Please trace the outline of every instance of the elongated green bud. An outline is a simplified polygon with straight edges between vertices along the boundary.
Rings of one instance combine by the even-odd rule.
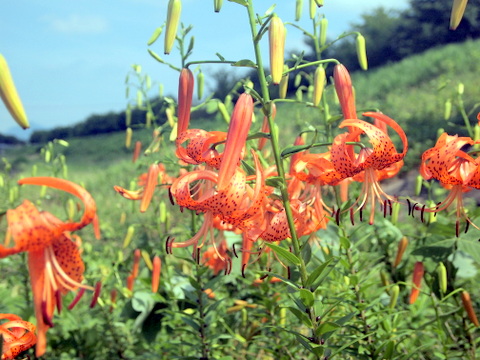
[[[126,130],[126,135],[125,146],[126,148],[130,148],[131,144],[132,136],[133,132],[132,128],[128,127]]]
[[[123,242],[123,248],[127,248],[131,242],[132,239],[135,231],[135,229],[133,225],[130,225],[127,230],[127,232]]]
[[[157,27],[154,32],[150,38],[147,43],[148,46],[152,45],[159,37],[161,34],[163,30],[163,27]]]
[[[131,126],[132,112],[130,106],[128,106],[125,112],[125,123],[127,127]]]
[[[393,285],[390,291],[390,301],[389,306],[391,309],[395,308],[398,298],[400,289],[398,285]]]
[[[289,76],[288,69],[289,69],[287,65],[285,65],[284,68],[284,75],[283,75],[279,85],[279,98],[281,99],[285,99],[287,95],[288,87]]]
[[[324,0],[315,0],[315,2],[318,7],[322,7],[324,4]]]
[[[460,23],[464,13],[468,0],[454,0],[451,12],[450,23],[450,28],[451,30],[455,30],[458,26]]]
[[[146,250],[142,250],[141,253],[141,255],[146,265],[151,272],[153,270],[153,266],[152,261],[151,262],[150,256]]]
[[[368,63],[366,51],[366,46],[365,39],[363,35],[359,34],[356,38],[356,48],[359,64],[362,70],[367,70],[368,68]]]
[[[309,7],[309,11],[310,19],[314,19],[316,15],[317,6],[314,0],[310,0]]]
[[[463,95],[464,91],[464,85],[463,83],[459,83],[457,87],[457,91],[458,95]]]
[[[176,36],[178,26],[182,7],[181,0],[170,0],[168,5],[168,9],[167,16],[165,37],[164,48],[164,53],[169,54],[173,46]]]
[[[452,104],[451,99],[447,99],[445,102],[444,107],[444,120],[446,120],[450,119],[452,107]]]
[[[320,20],[320,24],[319,41],[320,46],[324,46],[326,44],[327,36],[328,21],[325,17]]]
[[[222,117],[228,125],[230,122],[230,116],[228,112],[224,103],[220,101],[218,101],[218,110],[220,113]]]
[[[437,269],[438,281],[439,288],[442,294],[445,294],[447,291],[447,271],[445,265],[442,263],[444,262],[440,262]]]
[[[296,8],[295,17],[295,21],[299,21],[301,18],[303,7],[303,0],[296,0]]]
[[[286,33],[285,27],[281,19],[275,14],[270,20],[269,33],[270,62],[270,68],[272,80],[272,84],[278,85],[281,81],[284,65],[284,53]]]
[[[315,72],[314,79],[314,83],[313,102],[314,106],[318,106],[320,102],[323,92],[325,85],[326,75],[324,67],[321,65],[319,66],[318,66]]]
[[[204,75],[202,71],[198,71],[200,72],[197,75],[197,94],[198,100],[201,100],[203,96],[204,88]]]
[[[15,86],[7,63],[5,59],[1,53],[0,55],[0,96],[6,107],[15,121],[24,129],[26,129],[30,127],[26,114]]]
[[[423,177],[420,175],[419,174],[416,178],[415,187],[415,196],[419,196],[421,192],[423,184]]]
[[[223,0],[214,0],[214,11],[218,13],[218,11],[219,13],[223,4]]]

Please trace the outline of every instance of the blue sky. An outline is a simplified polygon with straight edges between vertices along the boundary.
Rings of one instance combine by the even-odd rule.
[[[71,125],[84,120],[90,115],[123,110],[126,104],[124,79],[133,64],[141,64],[144,72],[150,75],[155,84],[164,83],[165,95],[176,94],[177,73],[155,61],[147,52],[147,42],[154,30],[165,22],[168,0],[86,0],[76,1],[54,0],[17,0],[3,2],[0,14],[0,51],[6,59],[32,126],[31,130],[23,131],[23,137],[27,137],[35,130]],[[182,23],[193,25],[192,33],[195,37],[195,50],[190,60],[215,59],[215,53],[219,52],[229,60],[253,58],[245,9],[226,0],[220,13],[213,13],[213,0],[183,0]],[[351,24],[359,21],[361,14],[379,6],[390,8],[405,8],[409,0],[371,0],[367,1],[349,0],[325,0],[325,6],[318,11],[329,19],[329,37],[334,37],[349,29]],[[277,0],[276,11],[284,22],[294,20],[295,0]],[[4,106],[0,103],[0,133],[13,133],[19,136],[19,129],[9,115]],[[287,37],[287,50],[299,49],[303,43],[301,32],[289,27]],[[308,15],[308,0],[304,0],[303,18],[297,24],[311,30],[311,22]],[[257,0],[255,4],[257,13],[263,14],[274,1]],[[150,48],[163,56],[163,36]],[[178,56],[173,50],[171,55],[164,56],[166,60],[178,64]],[[212,67],[204,68],[208,83],[208,73],[216,70]],[[268,45],[265,38],[264,44],[265,50]]]

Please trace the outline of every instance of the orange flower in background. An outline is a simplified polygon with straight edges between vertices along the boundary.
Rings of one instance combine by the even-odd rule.
[[[413,276],[412,283],[413,281],[413,286],[410,295],[409,300],[409,304],[414,304],[416,301],[420,293],[421,282],[423,278],[424,272],[424,266],[422,262],[416,262],[414,267]]]
[[[456,201],[457,208],[456,213],[457,218],[456,225],[456,235],[459,236],[459,221],[462,217],[466,222],[478,228],[469,218],[463,206],[463,193],[474,189],[480,189],[480,158],[475,159],[465,152],[460,149],[468,145],[473,145],[474,141],[468,137],[463,137],[453,136],[443,133],[439,138],[435,146],[425,151],[422,156],[422,160],[420,172],[425,180],[434,179],[439,181],[442,186],[450,190],[447,198],[436,206],[435,209],[422,209],[422,211],[433,212],[438,212],[446,209]]]
[[[84,266],[77,243],[72,240],[70,233],[80,229],[93,222],[96,215],[96,205],[90,194],[83,188],[67,180],[50,177],[33,177],[19,180],[20,185],[35,185],[52,187],[72,194],[79,198],[84,204],[84,213],[79,222],[63,222],[50,213],[38,210],[30,201],[26,200],[18,207],[7,211],[8,231],[15,243],[13,247],[0,246],[0,258],[22,252],[28,252],[28,265],[33,295],[35,313],[37,321],[38,337],[36,356],[42,356],[46,349],[46,331],[53,326],[52,320],[54,309],[62,310],[61,296],[78,288],[83,289],[94,290],[93,287],[81,284],[83,278]]]
[[[3,319],[8,321],[0,324],[0,334],[3,338],[3,342],[1,360],[13,360],[21,353],[34,346],[37,340],[35,334],[36,327],[32,324],[26,321],[23,321],[19,316],[12,314],[0,314],[0,323]]]

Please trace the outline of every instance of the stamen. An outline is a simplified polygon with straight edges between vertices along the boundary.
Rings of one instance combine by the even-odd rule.
[[[406,201],[407,199],[408,209],[408,216],[412,215],[411,214],[411,203],[409,199],[407,197]]]
[[[67,306],[68,310],[72,310],[76,305],[82,297],[86,290],[85,288],[80,288],[77,293],[75,297],[72,302]]]
[[[424,223],[424,214],[426,205],[424,204],[422,207],[421,212],[421,216],[420,218],[422,223]]]
[[[350,211],[349,209],[350,215],[350,219],[352,226],[356,225],[354,223],[354,212],[353,207],[350,207]]]
[[[58,314],[61,314],[62,308],[62,301],[61,292],[58,288],[55,292],[55,296],[57,309]]]
[[[171,188],[169,188],[168,191],[169,199],[171,204],[174,205],[175,205],[175,203],[173,195],[171,191]]]
[[[360,222],[363,222],[363,206],[359,208],[359,214]]]
[[[241,274],[242,272],[242,277],[245,278],[246,278],[245,273],[246,264],[243,264],[242,267]]]
[[[389,209],[389,215],[392,216],[393,212],[393,210],[392,201],[389,199],[387,200],[390,211]]]
[[[291,271],[289,266],[287,266],[287,279],[289,279],[290,281],[291,275]]]
[[[269,274],[267,273],[265,274],[259,278],[261,279],[259,280],[263,280],[268,277]]]
[[[411,213],[413,219],[414,217],[414,212],[416,209],[416,205],[417,207],[418,203],[414,203],[413,208],[412,206],[412,210]]]
[[[102,285],[101,281],[98,281],[95,286],[95,288],[91,303],[90,304],[90,308],[94,308],[96,305],[101,292]]]
[[[52,318],[48,315],[47,308],[47,303],[46,301],[42,301],[41,305],[41,309],[43,321],[46,325],[50,327],[54,327],[52,320]]]
[[[465,228],[464,233],[467,233],[468,230],[470,225],[470,221],[467,219],[466,223],[466,227]]]
[[[236,258],[238,258],[238,256],[236,252],[235,244],[234,243],[232,247],[234,255]]]
[[[335,213],[335,219],[337,226],[340,226],[340,207]]]
[[[384,218],[386,218],[387,212],[387,200],[384,200],[383,205],[383,214]]]
[[[459,221],[457,218],[455,226],[456,236],[458,239],[459,235],[459,228],[460,226]]]

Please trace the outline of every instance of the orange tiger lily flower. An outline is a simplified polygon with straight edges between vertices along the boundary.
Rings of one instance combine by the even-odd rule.
[[[0,320],[6,320],[8,321],[0,324],[0,334],[3,338],[3,345],[2,349],[1,360],[14,360],[19,354],[35,345],[37,340],[35,334],[36,327],[32,324],[26,321],[23,321],[19,316],[12,314],[0,314]]]
[[[69,291],[80,289],[94,290],[93,287],[81,284],[83,278],[84,266],[78,246],[70,237],[70,232],[78,230],[93,222],[96,215],[96,205],[90,194],[84,189],[78,185],[66,180],[50,177],[32,177],[19,180],[20,185],[35,185],[52,187],[72,194],[79,198],[84,204],[84,213],[79,222],[64,222],[47,212],[40,212],[30,201],[26,200],[18,207],[7,211],[8,231],[15,243],[13,247],[0,246],[0,258],[21,252],[28,252],[28,265],[33,295],[35,312],[37,321],[38,339],[36,350],[36,356],[42,356],[46,349],[46,334],[48,329],[53,326],[52,321],[54,309],[62,310],[61,296]]]
[[[437,141],[436,145],[432,148],[425,151],[422,156],[422,160],[420,172],[424,179],[429,180],[433,178],[439,181],[442,186],[450,190],[449,194],[445,200],[437,205],[434,209],[422,209],[422,211],[431,212],[438,212],[444,210],[456,201],[457,208],[456,213],[457,218],[456,229],[457,237],[459,230],[459,221],[462,217],[469,224],[471,224],[478,229],[479,227],[474,224],[468,216],[463,206],[463,193],[474,189],[480,189],[480,158],[474,158],[460,149],[467,145],[472,145],[475,143],[470,137],[463,137],[453,136],[443,133]]]
[[[360,211],[369,201],[371,205],[370,225],[373,223],[375,203],[378,199],[381,203],[393,201],[394,198],[385,193],[379,185],[379,181],[394,176],[403,165],[403,160],[408,149],[408,143],[406,135],[402,128],[392,119],[381,113],[368,112],[363,114],[389,126],[398,134],[402,142],[403,148],[402,152],[398,152],[383,126],[374,125],[360,119],[347,119],[340,124],[340,128],[347,127],[351,130],[334,138],[330,151],[332,163],[336,171],[330,176],[336,181],[349,178],[363,183],[361,194],[356,202]],[[363,147],[357,154],[354,150],[355,145],[348,143],[357,141],[358,137],[364,133],[368,138],[373,148]]]

